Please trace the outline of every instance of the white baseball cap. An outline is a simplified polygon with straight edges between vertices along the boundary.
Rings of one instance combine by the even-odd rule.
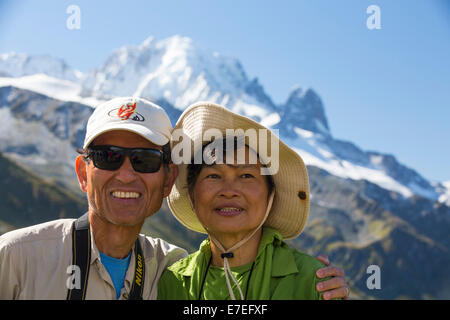
[[[151,102],[141,98],[135,97],[118,97],[103,103],[96,107],[96,108],[88,120],[83,148],[85,148],[98,136],[106,132],[116,130],[126,130],[138,134],[153,143],[162,146],[168,143],[173,129],[169,117],[163,108]]]

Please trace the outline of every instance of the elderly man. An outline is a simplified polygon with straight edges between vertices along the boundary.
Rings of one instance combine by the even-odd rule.
[[[157,294],[157,284],[163,270],[170,265],[187,254],[185,250],[161,240],[139,234],[145,219],[159,210],[164,197],[168,196],[178,174],[178,167],[171,163],[169,143],[172,128],[169,118],[163,109],[148,101],[138,98],[116,98],[97,107],[89,119],[82,154],[77,157],[75,166],[81,190],[87,193],[89,212],[78,219],[61,219],[9,232],[0,237],[0,299],[155,299]],[[336,276],[323,282],[320,291],[328,291],[329,298],[338,297],[348,297],[348,288],[341,269],[330,266],[319,270],[318,277]]]

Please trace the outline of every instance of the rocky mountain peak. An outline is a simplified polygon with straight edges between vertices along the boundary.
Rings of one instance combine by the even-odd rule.
[[[317,93],[311,88],[305,89],[301,87],[295,87],[291,92],[285,104],[279,107],[282,113],[281,122],[284,127],[290,131],[295,127],[300,128],[327,136],[331,135],[323,104],[321,99]]]

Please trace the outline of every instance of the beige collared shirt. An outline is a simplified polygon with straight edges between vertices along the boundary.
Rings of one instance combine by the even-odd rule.
[[[68,287],[72,281],[72,241],[71,232],[74,219],[62,219],[12,231],[0,236],[0,299],[66,299]],[[185,250],[170,244],[163,240],[149,237],[141,234],[139,238],[145,260],[145,280],[143,294],[143,299],[156,299],[158,281],[164,269],[188,254]],[[101,262],[98,250],[91,232],[91,263],[87,288],[86,299],[95,299],[116,300],[116,295],[114,286],[108,272]],[[127,299],[130,291],[135,269],[135,253],[133,248],[129,266],[125,277],[124,286],[120,294],[120,299]]]

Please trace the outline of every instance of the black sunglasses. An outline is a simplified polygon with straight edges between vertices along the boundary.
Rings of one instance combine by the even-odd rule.
[[[164,159],[164,154],[161,150],[148,148],[126,148],[108,145],[100,145],[96,146],[88,147],[87,152],[88,158],[92,159],[94,166],[100,169],[113,171],[120,168],[125,160],[125,157],[128,156],[134,170],[141,173],[153,173],[159,171],[159,170]]]

